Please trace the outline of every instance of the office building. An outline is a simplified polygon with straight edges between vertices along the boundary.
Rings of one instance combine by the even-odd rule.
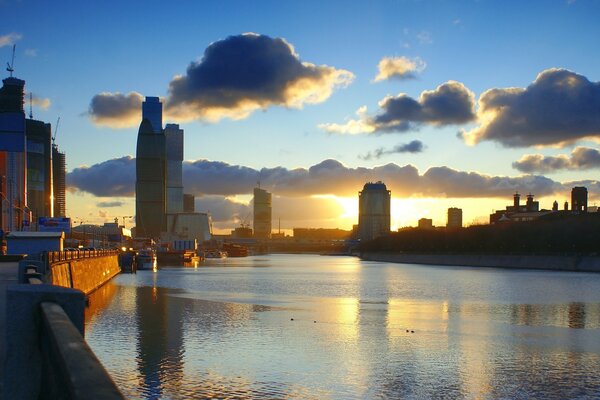
[[[147,97],[142,106],[142,121],[139,129],[136,156],[136,224],[135,235],[139,238],[151,238],[165,242],[177,240],[196,240],[203,242],[211,239],[211,223],[209,214],[194,212],[194,196],[183,194],[182,169],[184,142],[184,131],[176,124],[168,124],[162,129],[162,104],[157,97]]]
[[[462,209],[453,207],[447,209],[447,223],[446,227],[449,228],[461,228],[462,226]]]
[[[183,197],[183,212],[195,212],[195,196],[192,194],[184,194]]]
[[[422,218],[418,220],[418,228],[421,229],[433,229],[433,223],[432,219],[424,218]]]
[[[374,183],[366,183],[363,188],[359,193],[359,210],[358,233],[359,239],[364,240],[371,240],[381,236],[388,235],[390,231],[391,215],[390,209],[391,201],[391,193],[383,182],[379,181]]]
[[[160,235],[166,228],[166,157],[165,136],[161,129],[157,132],[157,124],[162,123],[162,105],[157,98],[150,97],[143,103],[142,112],[142,120],[138,133],[136,153],[136,236],[141,237],[158,239]],[[160,105],[160,114],[158,111]]]
[[[61,152],[56,145],[52,145],[52,165],[53,187],[53,213],[55,217],[66,217],[66,158],[65,153]]]
[[[52,158],[52,136],[51,125],[38,120],[26,119],[27,166],[27,178],[26,182],[27,190],[27,206],[31,212],[32,222],[32,229],[36,230],[35,225],[39,217],[50,217],[54,216]]]
[[[573,187],[571,193],[571,211],[587,212],[588,206],[588,192],[586,187]]]
[[[183,195],[182,170],[184,139],[184,131],[180,129],[178,124],[167,124],[164,130],[166,149],[166,212],[170,214],[183,212]]]
[[[28,226],[31,220],[29,211],[26,204],[26,171],[27,163],[24,104],[24,91],[25,81],[12,77],[3,80],[3,86],[0,90],[0,175],[1,179],[0,183],[1,199],[0,228],[5,232],[17,230],[21,230],[24,226]]]
[[[254,188],[254,214],[253,218],[254,238],[270,238],[272,227],[272,195],[268,191],[258,188]]]

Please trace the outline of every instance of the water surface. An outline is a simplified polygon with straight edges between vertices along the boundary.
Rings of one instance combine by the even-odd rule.
[[[273,255],[211,261],[194,268],[165,268],[158,271],[141,271],[134,275],[121,275],[93,295],[86,317],[86,339],[125,395],[131,398],[295,398],[299,399],[430,398],[537,398],[541,399],[600,398],[600,274],[424,266],[361,261],[352,257],[329,257],[306,255]]]

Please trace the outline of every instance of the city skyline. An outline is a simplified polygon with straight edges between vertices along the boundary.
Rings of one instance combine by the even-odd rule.
[[[258,8],[239,2],[205,5],[185,2],[181,8],[165,8],[150,2],[140,11],[133,5],[49,5],[39,2],[0,2],[0,12],[9,17],[0,32],[0,55],[9,61],[13,44],[17,44],[14,76],[26,81],[26,92],[32,92],[34,118],[53,124],[61,116],[57,142],[67,155],[68,216],[98,223],[134,213],[135,143],[141,116],[141,96],[158,96],[166,102],[164,123],[179,123],[186,133],[183,170],[184,192],[197,195],[196,211],[211,213],[217,232],[232,229],[251,211],[252,190],[257,183],[273,194],[273,219],[280,219],[285,231],[295,227],[349,228],[358,221],[358,192],[365,182],[382,180],[392,192],[392,229],[415,224],[421,218],[432,218],[435,225],[445,225],[447,208],[462,207],[464,224],[486,220],[493,210],[502,208],[515,191],[534,194],[544,209],[567,200],[572,186],[587,186],[592,206],[600,194],[600,186],[595,179],[600,162],[597,141],[600,130],[600,56],[596,51],[598,2],[567,1],[554,3],[430,2],[379,2],[372,4],[284,4],[264,2]],[[258,68],[236,80],[237,66]],[[144,29],[149,20],[160,24],[165,30]],[[97,29],[108,18],[114,19],[109,29]],[[85,18],[74,17],[85,10]]]

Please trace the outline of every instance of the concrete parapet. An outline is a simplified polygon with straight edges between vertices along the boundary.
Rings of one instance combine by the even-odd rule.
[[[102,256],[87,258],[73,259],[50,264],[50,282],[54,285],[72,288],[81,290],[86,294],[90,293],[107,282],[121,271],[118,261],[118,254],[111,254]]]
[[[6,355],[4,373],[4,392],[2,398],[7,399],[38,399],[41,394],[41,384],[43,376],[49,372],[44,370],[43,356],[40,349],[42,345],[40,303],[45,302],[53,302],[61,306],[66,313],[77,330],[83,335],[84,329],[84,318],[85,296],[81,291],[49,285],[8,285],[6,296]]]

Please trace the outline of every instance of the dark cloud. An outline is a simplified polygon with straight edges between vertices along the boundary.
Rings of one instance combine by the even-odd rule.
[[[395,146],[391,149],[386,149],[381,147],[372,152],[368,152],[368,153],[358,157],[364,160],[378,159],[382,157],[382,156],[401,153],[419,153],[424,150],[424,146],[422,142],[418,140],[414,140],[408,143],[400,144]]]
[[[97,207],[107,208],[120,207],[124,205],[125,203],[121,201],[102,201],[104,202],[99,202],[95,205],[97,205]]]
[[[423,196],[464,198],[469,197],[481,198],[510,196],[517,190],[521,192],[531,192],[539,196],[568,191],[571,187],[543,176],[529,175],[519,177],[491,176],[475,172],[458,171],[447,167],[432,167],[422,174],[412,165],[400,166],[394,163],[368,168],[362,167],[350,168],[335,160],[329,159],[308,168],[287,169],[282,167],[257,169],[213,161],[201,160],[183,163],[183,180],[186,193],[202,196],[204,200],[198,200],[199,211],[208,209],[215,196],[227,197],[251,194],[259,179],[262,187],[270,191],[276,196],[304,198],[317,195],[356,196],[366,182],[380,180],[384,181],[395,197]],[[117,196],[133,196],[135,183],[135,160],[130,156],[106,161],[89,167],[77,168],[68,174],[67,180],[70,188],[88,192],[100,197]],[[237,203],[231,206],[240,207]]]
[[[528,154],[523,156],[520,160],[513,162],[512,166],[519,171],[526,173],[551,173],[563,170],[582,170],[600,168],[600,153],[597,149],[584,147],[576,147],[570,155],[546,156],[539,154]]]
[[[252,216],[252,208],[247,204],[222,196],[213,196],[203,196],[195,198],[195,210],[198,212],[210,213],[212,221],[217,223],[228,222],[233,226],[237,226],[241,223],[247,223],[251,222]]]
[[[457,198],[468,197],[472,198],[489,197],[502,197],[511,196],[515,191],[535,193],[538,197],[561,192],[566,190],[562,184],[542,176],[529,175],[520,177],[491,176],[474,172],[459,171],[446,167],[432,167],[423,174],[421,182],[422,194],[434,197],[446,197]]]
[[[471,144],[486,140],[495,141],[507,147],[522,147],[540,145],[563,145],[585,138],[598,137],[600,133],[600,83],[589,81],[586,77],[564,69],[548,69],[539,74],[534,82],[525,89],[521,88],[489,89],[480,96],[478,114],[481,125],[470,131],[463,133],[464,138]]]
[[[380,112],[374,116],[368,116],[364,107],[357,111],[359,119],[350,120],[343,124],[322,124],[318,126],[330,133],[348,133],[353,134],[383,132],[402,132],[416,129],[423,124],[441,126],[467,123],[475,119],[475,95],[461,83],[454,81],[448,81],[434,90],[421,92],[419,99],[414,99],[403,93],[396,96],[388,96],[379,102]]]
[[[123,128],[136,126],[140,123],[141,117],[141,108],[143,99],[142,95],[136,92],[131,92],[127,94],[104,92],[93,97],[88,108],[88,115],[95,124],[106,126],[113,128]]]
[[[176,77],[169,83],[169,93],[166,103],[166,111],[174,118],[180,120],[202,119],[215,121],[225,117],[236,119],[244,118],[254,111],[275,105],[300,108],[305,104],[322,102],[330,96],[335,87],[347,85],[353,80],[353,73],[324,65],[319,66],[301,61],[291,44],[282,39],[251,33],[229,37],[213,43],[207,47],[201,60],[190,64],[185,75]]]
[[[67,185],[70,189],[84,191],[99,197],[121,196],[125,197],[134,196],[135,192],[135,159],[129,156],[126,156],[121,158],[108,160],[101,163],[95,164],[90,167],[82,167],[76,168],[67,174]]]

